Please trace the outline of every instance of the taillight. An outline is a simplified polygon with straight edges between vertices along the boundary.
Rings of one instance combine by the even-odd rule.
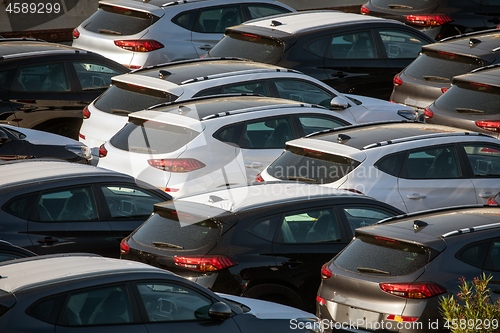
[[[206,165],[199,161],[195,159],[191,158],[181,158],[177,159],[149,159],[148,161],[149,165],[153,167],[164,171],[171,172],[177,172],[181,173],[188,172],[200,169],[206,166]]]
[[[261,173],[259,173],[256,175],[255,182],[262,183],[260,182],[265,182],[264,178],[261,176]]]
[[[231,267],[239,264],[234,260],[228,257],[221,255],[215,255],[213,256],[206,256],[202,257],[196,256],[175,256],[173,257],[175,265],[191,270],[199,272],[211,272]]]
[[[424,110],[424,119],[429,119],[433,118],[434,114],[434,112],[428,107],[427,106]]]
[[[83,112],[83,119],[87,119],[90,118],[91,114],[91,113],[88,108],[87,106],[85,107],[84,108],[82,114]]]
[[[439,26],[447,23],[453,21],[449,16],[442,14],[430,14],[428,15],[407,15],[406,18],[407,22],[413,24],[421,26]]]
[[[487,203],[488,205],[497,206],[499,205],[499,203],[496,198],[497,198],[498,194],[497,194],[493,196],[489,198],[488,197]]]
[[[443,87],[442,89],[441,87],[441,91],[444,95],[445,92],[449,90],[449,87]]]
[[[478,120],[476,121],[475,122],[476,126],[482,129],[498,133],[499,131],[500,133],[500,121],[490,120]]]
[[[102,144],[99,148],[99,157],[106,157],[108,152],[106,148],[105,149],[105,144]]]
[[[321,306],[325,306],[326,304],[326,300],[318,295],[316,297],[316,302]]]
[[[72,36],[74,40],[75,39],[79,38],[80,34],[80,33],[77,28],[74,28],[72,32]]]
[[[324,281],[324,279],[328,279],[332,277],[332,272],[329,267],[329,263],[326,263],[322,266],[321,271],[321,277]]]
[[[418,320],[418,317],[401,316],[399,315],[389,314],[386,319],[389,320],[400,322],[414,322]]]
[[[117,46],[126,50],[132,51],[135,52],[150,52],[164,47],[164,45],[157,41],[153,40],[115,40],[114,43]]]
[[[396,86],[401,86],[403,84],[403,80],[401,79],[400,74],[396,74],[393,79],[393,85]]]
[[[448,291],[443,287],[433,282],[416,282],[414,283],[380,283],[379,285],[381,289],[385,292],[395,296],[412,299],[423,299],[428,298],[442,294]]]
[[[120,254],[127,254],[129,252],[130,248],[130,247],[125,237],[120,243]]]
[[[362,5],[360,9],[361,14],[365,14],[366,15],[370,13],[370,10],[364,5]]]

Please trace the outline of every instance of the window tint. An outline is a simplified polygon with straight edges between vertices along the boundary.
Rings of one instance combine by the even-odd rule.
[[[116,75],[122,74],[124,72],[119,72],[105,65],[97,63],[87,62],[74,62],[73,65],[77,74],[80,83],[83,90],[93,90],[100,89],[104,90],[110,86],[111,82],[111,78]]]
[[[154,204],[164,200],[159,197],[154,195],[141,189],[129,187],[130,186],[102,186],[101,189],[104,195],[106,203],[113,219],[146,218],[152,213]]]
[[[473,171],[475,177],[494,176],[500,176],[500,147],[495,145],[487,144],[465,144],[464,148]]]
[[[38,220],[43,222],[56,221],[74,221],[97,220],[97,211],[94,198],[93,193],[90,187],[81,187],[77,188],[65,189],[41,193],[37,208],[39,213],[38,216]]]
[[[479,242],[470,244],[461,249],[456,255],[458,259],[466,263],[475,267],[482,268],[485,260],[488,256],[491,240]],[[500,270],[500,265],[496,268]]]
[[[45,92],[62,92],[70,90],[68,75],[63,62],[59,63],[56,63],[40,65],[20,66],[14,78],[15,85],[13,85],[12,89],[20,91]]]
[[[320,57],[324,57],[328,44],[329,44],[330,36],[325,36],[314,40],[308,44],[306,45],[305,49],[314,54]]]
[[[449,179],[462,177],[462,173],[456,151],[454,147],[440,147],[436,148],[430,148],[420,149],[409,152],[405,163],[408,177],[410,179]]]
[[[328,242],[341,242],[341,236],[337,218],[331,209],[317,209],[291,213],[283,216],[280,231],[280,236],[278,241],[286,243],[305,243]]]
[[[280,79],[273,80],[273,81],[278,91],[278,96],[282,98],[313,104],[317,104],[329,108],[331,99],[335,97],[331,92],[321,87],[305,81],[300,80]]]
[[[326,54],[326,58],[337,59],[371,59],[378,58],[374,40],[370,31],[365,31],[363,32],[348,33],[341,35],[333,36]]]
[[[227,126],[214,133],[214,138],[215,138],[223,142],[239,145],[243,148],[247,148],[251,147],[250,139],[244,138],[247,140],[243,143],[241,143],[240,140],[242,129],[243,123]]]
[[[363,273],[370,272],[370,268],[381,272],[379,273],[370,273],[394,276],[405,275],[409,274],[421,268],[426,265],[431,257],[429,254],[430,249],[409,243],[401,242],[383,237],[377,238],[366,236],[358,236],[335,258],[334,264],[341,268],[354,272]]]
[[[495,239],[492,243],[486,258],[486,263],[485,268],[491,271],[500,271],[500,239]],[[484,257],[478,257],[479,260]],[[483,254],[485,253],[480,253]]]
[[[373,207],[344,206],[340,208],[342,209],[348,222],[352,232],[357,228],[366,226],[371,225],[379,221],[389,217],[394,216],[394,213],[383,210],[379,208]]]
[[[257,18],[289,12],[289,11],[281,7],[276,6],[268,4],[247,4],[247,7],[251,17],[251,19]]]
[[[6,70],[0,71],[0,95],[4,94],[6,90],[10,88],[12,80],[12,76],[14,75],[15,70],[14,68]],[[12,89],[18,91],[20,90],[19,85],[20,84],[18,81],[14,81],[12,85]]]
[[[194,10],[192,11],[184,12],[179,14],[175,17],[172,20],[173,23],[178,25],[188,30],[193,30],[199,32],[201,32],[202,27],[197,25],[193,27],[193,26],[198,15],[198,10]]]
[[[27,314],[42,321],[53,324],[55,324],[57,320],[63,304],[65,298],[65,294],[59,294],[61,295],[52,296],[38,301],[31,306],[27,310]],[[0,315],[1,313],[1,305],[0,307]]]
[[[209,313],[209,309],[212,304],[211,299],[193,289],[188,288],[179,285],[156,281],[149,283],[143,283],[136,285],[142,300],[143,304],[150,322],[189,321],[205,320],[210,318]]]
[[[99,10],[93,14],[85,25],[85,29],[97,33],[113,35],[119,35],[123,36],[136,34],[144,30],[158,20],[159,18],[151,14],[140,11],[135,11],[115,6],[101,5]]]
[[[226,27],[236,25],[242,23],[242,15],[239,8],[239,5],[234,5],[232,6],[228,6],[212,8],[203,8],[199,10],[199,14],[195,27],[197,32],[216,33],[224,33]]]
[[[270,96],[269,89],[266,82],[261,80],[261,81],[244,82],[216,87],[204,90],[194,95],[194,97],[215,95],[222,94],[258,94],[264,96]]]
[[[285,145],[285,142],[294,138],[293,128],[289,117],[282,117],[278,118],[274,118],[253,122],[246,122],[244,131],[249,140],[248,145],[255,149],[284,149]]]
[[[7,212],[17,217],[24,219],[28,219],[34,207],[33,203],[36,199],[36,194],[32,194],[24,196],[15,198],[6,203],[3,209]]]
[[[398,153],[390,155],[389,155],[382,158],[373,165],[380,170],[393,176],[398,177],[405,157],[406,153]]]
[[[117,148],[132,152],[146,154],[159,154],[172,152],[182,147],[188,143],[200,133],[185,127],[177,126],[158,122],[132,118],[125,126],[110,139],[110,143]]]
[[[304,131],[305,135],[320,131],[339,127],[349,125],[349,123],[345,121],[340,119],[323,116],[309,116],[298,116],[299,123]]]
[[[270,217],[259,220],[254,223],[248,228],[248,232],[261,238],[269,241],[273,240],[277,227],[280,222],[280,216],[273,216],[275,217]]]
[[[388,58],[408,58],[415,59],[419,54],[421,50],[422,46],[428,44],[428,42],[417,36],[408,32],[400,30],[382,30],[378,32],[382,40]]]

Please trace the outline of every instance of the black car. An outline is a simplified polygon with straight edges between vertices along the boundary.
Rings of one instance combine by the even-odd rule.
[[[121,243],[121,258],[139,261],[163,268],[193,280],[216,292],[262,299],[313,311],[316,292],[319,286],[321,266],[349,243],[357,227],[372,224],[386,217],[402,214],[400,210],[371,198],[348,191],[341,191],[315,185],[281,182],[231,188],[182,198],[156,205],[153,215],[142,225]]]
[[[1,240],[0,241],[0,262],[10,260],[29,257],[35,256],[37,255],[33,252],[21,247],[17,246],[5,241]]]
[[[129,69],[98,54],[77,49],[66,45],[46,42],[34,39],[18,39],[6,38],[0,40],[0,123],[41,130],[66,136],[78,140],[79,129],[83,120],[83,108],[102,93],[109,86],[112,76],[128,72]]]
[[[389,20],[357,14],[326,10],[317,10],[277,15],[270,18],[263,18],[250,21],[226,29],[225,36],[204,56],[217,57],[239,57],[298,70],[324,82],[341,92],[374,97],[388,100],[392,91],[392,78],[417,57],[423,46],[436,41],[420,31],[395,20]]]
[[[374,16],[398,20],[408,25],[420,30],[433,38],[438,40],[455,35],[481,30],[496,28],[500,25],[500,2],[491,0],[435,0],[431,1],[411,0],[370,0],[361,7],[361,13]]]
[[[0,125],[0,161],[6,161],[32,159],[49,158],[59,159],[71,162],[75,162],[87,164],[96,164],[93,159],[90,149],[84,144],[78,141],[59,135],[37,130],[21,128],[8,125]]]
[[[134,230],[151,215],[155,203],[171,199],[169,195],[151,185],[139,181],[130,176],[84,164],[52,160],[28,160],[0,164],[0,219],[1,223],[0,238],[39,254],[48,254],[66,252],[87,252],[112,257],[119,257],[119,242]]]

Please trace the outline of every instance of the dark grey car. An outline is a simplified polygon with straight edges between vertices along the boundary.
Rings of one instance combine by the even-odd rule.
[[[486,206],[463,206],[410,214],[388,219],[377,224],[357,229],[353,240],[342,252],[322,267],[322,281],[317,298],[317,316],[332,324],[325,330],[330,333],[332,327],[343,327],[344,331],[359,332],[373,332],[375,328],[384,328],[383,332],[415,333],[430,332],[448,332],[444,327],[446,322],[440,317],[439,302],[441,296],[458,293],[460,278],[469,281],[484,274],[493,277],[488,286],[493,290],[498,290],[500,274],[500,207]],[[492,293],[493,302],[498,296],[496,293]]]

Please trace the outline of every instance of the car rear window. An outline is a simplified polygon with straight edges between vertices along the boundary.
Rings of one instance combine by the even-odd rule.
[[[334,260],[334,264],[340,268],[353,272],[377,274],[397,276],[410,274],[426,265],[432,257],[430,249],[411,243],[403,242],[383,237],[362,235],[355,238]]]
[[[371,4],[378,7],[385,8],[391,8],[396,11],[400,11],[403,6],[404,8],[404,13],[408,13],[412,11],[417,11],[426,9],[428,10],[433,8],[437,6],[437,2],[433,1],[411,0],[398,0],[396,5],[394,0],[371,0]],[[395,5],[397,8],[394,8]]]
[[[352,159],[342,156],[336,155],[299,147],[287,146],[286,150],[268,167],[267,171],[271,176],[281,180],[296,180],[319,184],[331,183],[345,176],[357,167],[361,163]]]
[[[87,30],[97,33],[115,35],[120,36],[136,34],[146,29],[157,21],[160,18],[150,13],[141,12],[115,6],[101,5],[98,11],[94,13],[84,27]]]
[[[116,148],[136,153],[151,154],[159,154],[172,152],[184,146],[197,136],[200,133],[189,128],[153,121],[149,121],[141,119],[131,118],[125,126],[110,139],[110,143]]]
[[[279,40],[267,38],[252,34],[232,32],[223,37],[209,52],[209,55],[213,57],[237,57],[249,59],[259,62],[274,64],[278,62],[284,50],[284,43]]]
[[[118,115],[126,116],[131,112],[140,111],[155,105],[168,102],[174,101],[179,97],[162,91],[126,84],[120,82],[116,82],[111,86],[94,102],[94,106],[101,111]]]
[[[460,56],[446,52],[424,51],[421,55],[414,60],[404,71],[404,74],[415,79],[432,82],[445,82],[449,83],[454,76],[470,72],[470,71],[488,64],[479,59],[470,57]]]

